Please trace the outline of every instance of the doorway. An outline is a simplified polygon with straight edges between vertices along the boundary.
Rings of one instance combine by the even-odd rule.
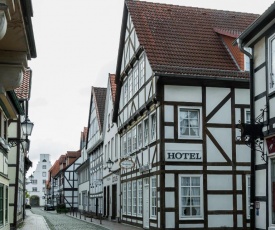
[[[111,219],[115,219],[117,216],[117,184],[113,184],[115,185],[112,185],[112,212]]]

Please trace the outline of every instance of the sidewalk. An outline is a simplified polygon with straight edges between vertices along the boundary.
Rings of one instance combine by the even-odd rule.
[[[131,225],[115,222],[117,221],[112,221],[104,219],[101,220],[102,225],[101,223],[100,225],[100,220],[98,219],[92,218],[92,222],[90,217],[84,217],[82,214],[80,219],[80,213],[78,212],[73,215],[74,214],[69,212],[65,215],[87,222],[88,222],[104,227],[111,230],[140,230],[143,228],[136,227]]]
[[[49,230],[49,228],[43,216],[34,214],[29,210],[25,210],[26,214],[23,226],[20,230]]]

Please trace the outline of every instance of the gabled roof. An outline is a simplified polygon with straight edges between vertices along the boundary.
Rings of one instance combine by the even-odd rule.
[[[115,78],[115,74],[109,74],[109,78],[111,91],[113,103],[115,101],[116,87]]]
[[[96,87],[92,87],[92,91],[95,103],[95,108],[97,113],[97,117],[99,121],[99,128],[102,133],[104,117],[105,105],[106,95],[107,89],[105,88]]]
[[[21,99],[26,100],[30,99],[31,87],[32,74],[32,70],[30,69],[25,69],[25,71],[23,75],[23,80],[20,86],[14,90],[18,99]]]
[[[59,160],[56,160],[52,167],[49,169],[49,171],[52,177],[55,177],[58,173],[60,169],[59,164],[60,166],[60,164]]]
[[[227,31],[242,31],[258,17],[258,15],[246,13],[235,12],[182,6],[154,3],[140,1],[126,0],[126,11],[128,10],[130,14],[141,46],[144,48],[153,71],[158,75],[165,74],[169,74],[190,75],[227,78],[248,78],[248,74],[239,70],[223,43],[219,36],[214,30],[215,27]],[[127,14],[124,12],[123,24],[127,24]],[[127,26],[122,26],[121,37],[125,32]],[[120,73],[118,64],[116,74]],[[122,42],[119,49],[123,49],[123,44]],[[118,53],[122,56],[122,51]]]

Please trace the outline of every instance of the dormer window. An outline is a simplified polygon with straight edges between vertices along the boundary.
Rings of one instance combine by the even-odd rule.
[[[268,77],[269,93],[271,93],[275,91],[275,34],[273,34],[268,40],[268,56],[269,58]]]

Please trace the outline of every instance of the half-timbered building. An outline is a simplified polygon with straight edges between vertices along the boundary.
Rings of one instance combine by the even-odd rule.
[[[247,144],[251,147],[251,192],[251,211],[252,209],[251,220],[254,228],[259,230],[268,229],[270,230],[275,229],[275,143],[275,92],[275,26],[274,18],[275,10],[275,3],[273,3],[263,14],[240,35],[236,41],[243,52],[250,57],[251,69],[250,73],[251,91],[250,97],[251,103],[251,125],[244,128]],[[251,49],[251,53],[246,53],[247,49]]]
[[[117,124],[112,122],[112,117],[114,105],[115,95],[116,89],[115,78],[115,74],[109,74],[107,88],[105,105],[105,109],[103,131],[104,146],[103,165],[104,165],[103,172],[103,187],[104,203],[103,214],[106,218],[120,220],[120,182],[119,157],[120,157],[119,150],[120,143],[119,136],[117,132]],[[112,164],[110,169],[106,166],[108,161]]]
[[[73,209],[78,208],[78,180],[77,176],[76,169],[82,162],[80,157],[82,152],[78,151],[67,151],[64,158],[63,157],[63,162],[59,160],[59,162],[62,162],[60,171],[55,176],[54,180],[57,180],[57,185],[56,183],[58,193],[56,197],[57,203],[57,205],[61,204],[65,204],[66,208],[69,209]]]
[[[90,197],[90,201],[89,203],[91,212],[95,213],[95,215],[102,215],[103,207],[103,186],[102,182],[103,178],[103,140],[102,136],[105,104],[106,94],[106,88],[92,87],[91,92],[91,96],[89,114],[88,124],[87,145],[87,153],[89,158],[90,178],[90,192],[89,190]]]
[[[258,16],[251,14],[171,5],[129,0],[125,2],[116,72],[116,82],[117,86],[113,120],[117,123],[121,141],[120,175],[121,181],[121,218],[122,222],[150,229],[249,229],[248,205],[249,199],[248,193],[249,189],[250,159],[249,148],[242,142],[235,139],[239,135],[236,125],[239,121],[244,123],[249,116],[249,81],[245,56],[230,43]]]
[[[87,127],[84,127],[84,129],[81,133],[80,143],[81,155],[81,163],[76,170],[76,172],[78,175],[78,210],[81,212],[85,211],[89,211],[89,203],[90,183],[90,175],[89,160],[86,149],[87,133]]]
[[[10,187],[9,192],[9,217],[11,228],[15,228],[19,223],[23,221],[24,217],[25,185],[25,179],[26,173],[29,168],[32,164],[27,156],[29,151],[30,143],[27,136],[24,135],[22,131],[21,124],[28,116],[29,100],[30,100],[31,84],[32,73],[31,69],[26,69],[23,75],[23,79],[20,87],[16,88],[13,95],[17,102],[17,106],[20,108],[18,114],[16,118],[9,121],[9,126],[8,130],[9,134],[9,144],[11,148],[8,160],[9,164],[8,170]],[[22,140],[27,140],[23,142]]]
[[[16,97],[14,90],[21,85],[25,71],[28,67],[28,60],[36,57],[36,49],[34,39],[32,24],[32,4],[31,0],[27,1],[19,1],[7,0],[1,2],[0,17],[1,24],[0,27],[0,160],[1,164],[0,169],[0,229],[15,229],[18,224],[23,220],[23,203],[24,177],[19,170],[24,170],[24,158],[21,147],[13,148],[9,154],[16,154],[15,158],[8,162],[8,153],[10,149],[8,144],[9,132],[11,133],[13,138],[20,139],[22,135],[20,123],[20,119],[24,117],[24,109]],[[11,120],[18,122],[17,133],[14,133],[14,126],[8,127]],[[11,175],[10,181],[8,174]],[[9,204],[12,207],[9,209]],[[28,168],[28,162],[26,162]]]

